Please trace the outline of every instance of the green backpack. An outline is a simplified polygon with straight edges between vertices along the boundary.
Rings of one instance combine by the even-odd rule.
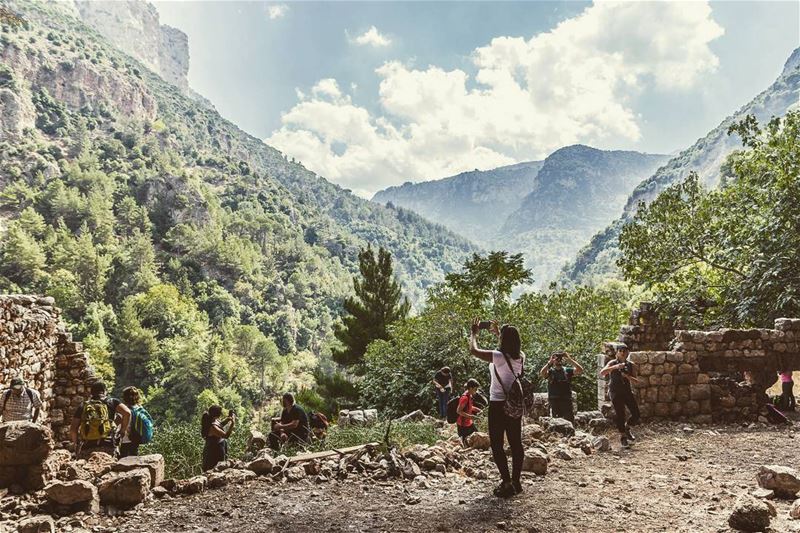
[[[101,400],[86,400],[83,405],[80,421],[80,436],[83,441],[94,441],[106,439],[110,437],[112,429],[112,424],[109,415],[109,411],[107,403]]]

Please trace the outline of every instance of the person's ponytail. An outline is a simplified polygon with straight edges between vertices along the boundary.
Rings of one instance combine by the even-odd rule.
[[[211,416],[208,412],[204,412],[202,416],[201,423],[201,435],[203,438],[207,438],[213,421]]]

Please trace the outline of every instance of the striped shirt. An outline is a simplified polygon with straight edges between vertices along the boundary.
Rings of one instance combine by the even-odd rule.
[[[10,389],[5,390],[0,397],[0,408],[3,409],[2,414],[3,422],[24,421],[31,421],[33,417],[33,412],[35,408],[40,408],[42,404],[39,393],[35,389],[24,388],[21,395],[17,395]]]

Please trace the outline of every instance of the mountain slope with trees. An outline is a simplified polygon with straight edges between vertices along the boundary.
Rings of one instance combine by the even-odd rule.
[[[57,3],[14,1],[8,7],[22,16],[24,24],[0,24],[0,291],[46,293],[55,296],[77,338],[84,341],[96,366],[119,386],[137,384],[147,391],[151,412],[161,417],[185,418],[210,400],[244,408],[281,389],[313,384],[314,369],[330,368],[330,346],[344,297],[350,293],[360,250],[372,244],[389,250],[406,295],[419,302],[428,286],[441,281],[475,250],[472,244],[409,211],[369,203],[332,184],[241,130],[110,44]]]
[[[728,171],[724,164],[727,156],[742,144],[738,135],[728,135],[728,128],[748,115],[752,115],[762,124],[774,117],[783,116],[800,102],[800,47],[791,54],[778,78],[771,86],[729,117],[704,137],[672,159],[636,187],[627,201],[622,216],[592,237],[590,241],[578,254],[574,261],[564,269],[563,276],[576,283],[598,282],[609,277],[621,277],[615,263],[619,257],[618,239],[622,228],[633,216],[641,202],[648,203],[654,200],[660,192],[688,177],[690,172],[697,172],[700,183],[715,188]]]

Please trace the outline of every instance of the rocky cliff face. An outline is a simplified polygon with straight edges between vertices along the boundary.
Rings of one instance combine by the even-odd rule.
[[[79,15],[83,22],[97,31],[122,51],[134,57],[158,74],[166,81],[178,87],[185,95],[188,90],[189,48],[186,34],[175,28],[160,24],[159,15],[155,7],[150,3],[139,0],[112,1],[74,0],[75,12]]]

